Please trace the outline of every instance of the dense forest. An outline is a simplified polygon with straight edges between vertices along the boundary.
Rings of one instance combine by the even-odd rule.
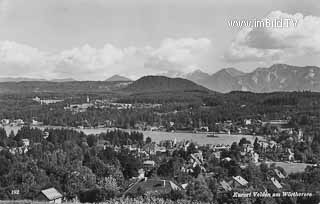
[[[202,125],[209,126],[213,131],[215,123],[227,120],[238,121],[248,118],[260,120],[277,119],[290,119],[293,124],[306,125],[316,125],[319,118],[320,102],[320,94],[311,92],[269,93],[262,94],[246,92],[232,92],[227,94],[199,95],[186,92],[180,92],[172,98],[170,92],[166,93],[146,94],[145,98],[143,94],[123,96],[118,96],[107,94],[73,94],[73,95],[46,93],[41,95],[41,97],[66,99],[63,102],[55,104],[41,105],[31,99],[38,95],[34,94],[17,95],[11,94],[1,95],[0,104],[0,118],[15,119],[22,119],[28,123],[33,119],[40,121],[47,125],[72,126],[97,126],[104,123],[111,120],[114,127],[133,128],[135,124],[144,122],[150,125],[167,126],[168,122],[172,121],[176,123],[177,128],[187,128],[192,129],[198,127],[200,120]],[[122,103],[160,103],[161,107],[147,108],[138,108],[116,109],[96,107],[87,108],[87,111],[75,114],[63,108],[71,104],[84,103],[89,95],[92,101],[103,99],[107,100],[111,98]]]

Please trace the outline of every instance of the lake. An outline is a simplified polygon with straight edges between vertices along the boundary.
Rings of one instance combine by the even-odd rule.
[[[196,142],[200,145],[211,144],[230,144],[230,145],[234,142],[239,142],[241,138],[245,138],[253,143],[257,136],[259,140],[261,136],[246,135],[242,135],[214,134],[219,137],[207,137],[207,133],[202,133],[180,132],[171,132],[149,131],[139,131],[144,134],[144,138],[149,137],[155,142],[159,142],[163,140],[172,140],[176,139],[178,141],[188,140]],[[71,128],[69,129],[75,129],[75,130],[84,132],[86,134],[99,134],[103,132],[107,132],[108,130],[112,130],[115,128],[95,128],[85,129]],[[15,134],[21,127],[19,126],[4,126],[4,127],[8,135],[13,130]],[[38,126],[37,128],[43,129],[48,128],[66,128],[68,127],[48,126]],[[132,129],[120,129],[126,131],[137,131]]]

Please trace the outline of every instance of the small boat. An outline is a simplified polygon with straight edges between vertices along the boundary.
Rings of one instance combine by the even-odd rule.
[[[215,135],[212,133],[213,134],[208,134],[207,137],[217,137],[219,136]]]

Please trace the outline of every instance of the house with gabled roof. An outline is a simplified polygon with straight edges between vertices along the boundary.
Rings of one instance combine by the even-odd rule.
[[[230,180],[229,184],[233,189],[235,188],[239,188],[248,187],[248,181],[246,181],[243,177],[239,176],[233,176],[231,182]]]
[[[143,167],[145,171],[149,171],[155,168],[156,163],[154,162],[156,161],[151,160],[147,160],[143,162]]]
[[[52,187],[52,188],[45,189],[41,191],[38,195],[35,200],[40,201],[45,201],[45,202],[58,204],[62,203],[62,200],[63,196],[57,189]]]
[[[157,178],[151,178],[149,179],[145,177],[138,180],[134,183],[130,185],[128,189],[123,193],[123,196],[132,195],[134,195],[140,192],[152,194],[167,194],[171,192],[172,191],[177,191],[183,190],[181,186],[170,180],[168,180]]]
[[[276,169],[274,169],[275,174],[279,177],[277,178],[284,179],[285,177],[280,170]]]
[[[273,185],[279,190],[283,188],[283,186],[281,184],[276,178],[273,177],[270,179]]]
[[[219,191],[223,191],[227,192],[232,191],[232,187],[228,184],[230,183],[228,183],[224,180],[223,180],[219,182],[220,186],[219,187]]]

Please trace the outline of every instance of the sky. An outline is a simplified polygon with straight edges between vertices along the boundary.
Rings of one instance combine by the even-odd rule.
[[[103,80],[115,74],[119,74],[135,79],[145,75],[168,73],[188,73],[199,69],[208,73],[214,73],[222,68],[233,67],[248,73],[258,67],[267,67],[276,63],[283,63],[300,66],[312,65],[320,66],[320,2],[316,0],[272,0],[268,1],[256,0],[112,0],[0,0],[0,77],[27,77],[53,79],[60,78],[73,78],[79,80]],[[273,27],[244,27],[230,26],[228,22],[232,20],[253,20],[255,19],[289,19],[296,20],[297,26],[291,25],[285,28]]]

